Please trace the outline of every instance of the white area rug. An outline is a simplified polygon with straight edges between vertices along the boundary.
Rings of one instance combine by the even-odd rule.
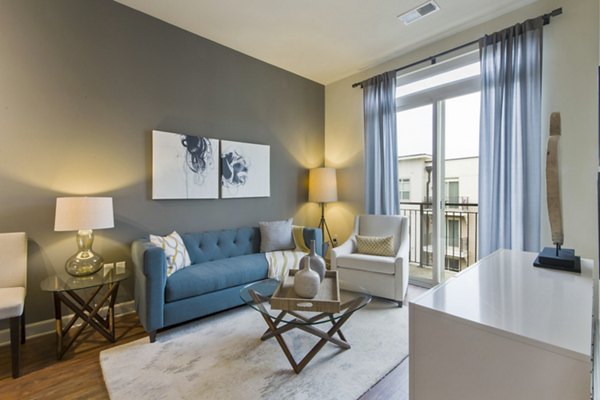
[[[274,337],[264,342],[259,339],[267,327],[261,315],[248,307],[242,307],[175,328],[158,335],[156,342],[151,344],[146,338],[101,352],[100,360],[105,382],[111,399],[302,399],[341,400],[358,398],[403,360],[408,354],[408,307],[398,308],[395,304],[374,300],[370,305],[354,314],[341,329],[353,348],[345,351],[329,342],[299,375],[295,374]],[[297,361],[319,340],[315,337],[296,329],[283,335]],[[327,329],[332,325],[323,325]]]

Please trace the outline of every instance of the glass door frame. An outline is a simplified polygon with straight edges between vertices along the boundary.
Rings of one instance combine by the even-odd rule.
[[[444,100],[436,100],[433,104],[433,110],[432,115],[433,121],[433,125],[432,177],[432,190],[433,194],[432,199],[432,256],[433,260],[432,273],[432,283],[434,286],[444,281],[445,275],[445,209],[445,105]]]

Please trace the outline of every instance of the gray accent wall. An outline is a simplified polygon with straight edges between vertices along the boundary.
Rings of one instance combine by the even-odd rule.
[[[75,232],[53,232],[56,197],[72,195],[110,196],[114,198],[115,228],[96,231],[95,249],[109,261],[126,260],[131,268],[129,248],[131,241],[148,233],[167,234],[173,230],[188,232],[257,225],[258,221],[294,217],[297,224],[316,225],[319,217],[317,208],[307,206],[306,180],[308,168],[322,165],[324,149],[324,89],[321,85],[267,64],[109,0],[0,0],[0,232],[25,231],[29,236],[28,290],[26,304],[28,323],[53,318],[51,295],[40,291],[39,282],[51,274],[64,271],[64,261],[76,251]],[[270,198],[152,201],[151,196],[151,133],[153,129],[270,145],[271,157],[271,194]],[[133,299],[131,280],[122,287],[119,302]]]

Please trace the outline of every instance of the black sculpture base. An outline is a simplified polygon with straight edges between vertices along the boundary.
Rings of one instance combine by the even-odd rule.
[[[551,247],[545,247],[538,255],[538,256],[534,262],[534,266],[544,268],[554,269],[579,273],[581,272],[580,261],[580,257],[575,255],[574,249],[559,249]]]

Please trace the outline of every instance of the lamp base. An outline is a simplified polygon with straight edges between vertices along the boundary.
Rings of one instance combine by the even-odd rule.
[[[93,274],[101,269],[103,262],[103,258],[91,249],[93,243],[94,237],[92,230],[79,230],[76,238],[79,250],[76,254],[72,256],[66,261],[65,268],[67,273],[73,276],[84,276]]]
[[[103,262],[103,258],[99,255],[90,250],[76,253],[66,261],[65,268],[67,273],[73,276],[84,276],[94,274],[102,268]]]
[[[319,228],[321,229],[323,237],[323,241],[322,254],[324,257],[327,252],[329,246],[331,246],[331,248],[335,247],[327,224],[325,219],[324,214],[325,203],[321,203],[321,218],[318,227]],[[326,233],[329,239],[329,242],[326,242],[326,236],[325,238]]]

